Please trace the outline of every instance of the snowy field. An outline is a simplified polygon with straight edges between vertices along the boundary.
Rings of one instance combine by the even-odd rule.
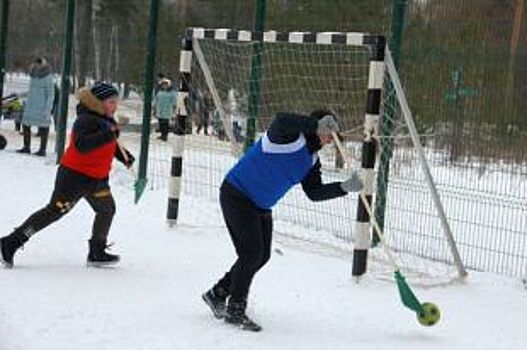
[[[131,178],[120,165],[116,165],[112,182],[118,209],[110,238],[116,243],[113,250],[123,255],[122,263],[113,269],[89,269],[84,266],[93,215],[86,203],[81,203],[62,220],[38,234],[17,256],[14,270],[0,270],[0,350],[31,349],[266,349],[469,349],[524,349],[527,339],[524,329],[527,292],[519,281],[493,275],[473,272],[465,283],[426,289],[414,288],[421,301],[433,301],[441,307],[444,319],[432,329],[420,326],[412,313],[401,306],[395,284],[367,277],[359,285],[350,279],[350,257],[338,258],[319,255],[299,244],[276,237],[275,246],[282,254],[275,252],[270,262],[256,277],[251,296],[249,314],[262,324],[264,331],[257,335],[232,328],[213,318],[199,297],[232,262],[234,253],[221,219],[218,205],[186,196],[182,198],[181,221],[177,228],[170,230],[165,225],[166,194],[164,190],[147,191],[137,207],[132,203]],[[55,172],[52,155],[45,159],[15,154],[11,148],[0,153],[0,231],[7,234],[33,211],[45,204],[51,193]]]

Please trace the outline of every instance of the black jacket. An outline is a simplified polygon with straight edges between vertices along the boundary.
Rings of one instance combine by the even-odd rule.
[[[82,153],[86,153],[98,148],[107,143],[114,141],[117,137],[116,133],[117,127],[115,121],[112,119],[101,116],[86,107],[82,104],[77,104],[77,118],[74,123],[72,130],[74,133],[74,140],[76,148]]]
[[[77,118],[73,126],[74,136],[73,140],[77,149],[82,153],[86,153],[98,148],[107,143],[111,142],[119,137],[119,129],[114,119],[104,117],[86,107],[82,104],[77,104]],[[114,157],[123,164],[128,165],[120,148],[116,147]],[[132,154],[127,150],[123,149],[124,152],[126,152],[128,161],[135,159]]]

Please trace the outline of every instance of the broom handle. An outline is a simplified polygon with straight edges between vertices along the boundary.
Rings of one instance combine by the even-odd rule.
[[[126,163],[128,163],[129,159],[128,155],[127,154],[123,145],[119,139],[116,139],[117,145]],[[137,179],[137,175],[133,167],[131,166],[126,168],[130,171],[130,172],[136,181]]]
[[[375,229],[377,235],[385,252],[385,253],[388,258],[390,263],[395,270],[399,271],[400,269],[395,260],[393,255],[389,249],[384,235],[377,221],[374,216],[370,205],[362,191],[360,191],[359,196],[364,206],[370,217],[370,219]],[[351,169],[352,164],[351,157],[349,156],[335,132],[332,132],[332,136],[335,143],[339,152]]]

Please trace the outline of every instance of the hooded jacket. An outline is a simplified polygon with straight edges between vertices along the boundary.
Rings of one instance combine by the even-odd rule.
[[[98,99],[87,89],[83,88],[78,92],[79,103],[77,106],[77,118],[73,125],[71,132],[68,146],[61,160],[61,165],[65,167],[95,179],[107,179],[111,168],[113,158],[115,157],[122,162],[124,162],[123,157],[117,146],[116,140],[118,133],[118,128],[116,122],[113,118],[104,115],[102,107],[102,102]]]
[[[27,100],[22,119],[23,124],[30,126],[49,127],[51,122],[51,111],[54,98],[54,85],[51,66],[46,63],[41,64],[33,64],[30,68],[29,76],[31,77],[28,91]]]

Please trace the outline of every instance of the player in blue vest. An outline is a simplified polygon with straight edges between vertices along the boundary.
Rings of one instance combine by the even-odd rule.
[[[246,315],[247,298],[252,280],[257,271],[266,264],[270,257],[273,222],[271,209],[295,184],[300,184],[309,199],[313,201],[323,201],[343,196],[350,192],[359,191],[364,186],[356,172],[347,181],[323,184],[321,178],[321,164],[316,153],[324,146],[332,142],[332,133],[340,131],[334,114],[329,111],[317,110],[307,116],[290,113],[278,113],[261,139],[251,147],[226,176],[220,188],[220,202],[226,224],[238,257],[231,269],[208,291],[202,296],[217,318],[224,318],[227,323],[238,325],[244,329],[260,332],[261,328]]]

